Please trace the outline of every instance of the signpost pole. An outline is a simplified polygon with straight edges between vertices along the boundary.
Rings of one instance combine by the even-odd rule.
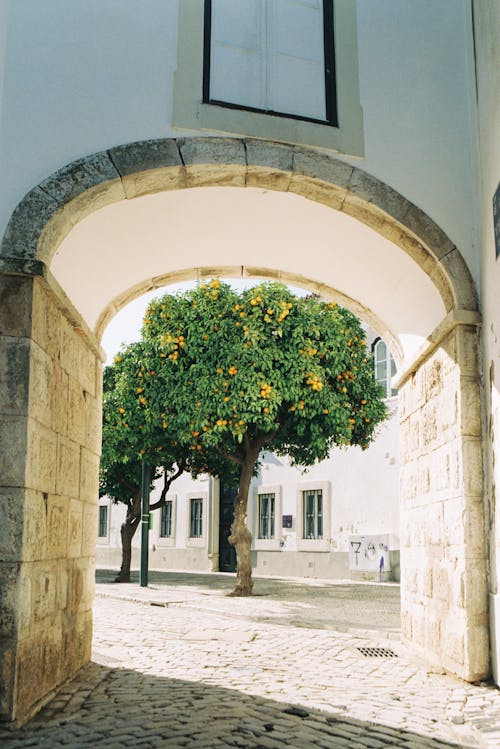
[[[141,550],[140,573],[140,587],[148,587],[148,563],[149,541],[149,497],[150,475],[150,470],[143,458],[142,463],[141,501]]]

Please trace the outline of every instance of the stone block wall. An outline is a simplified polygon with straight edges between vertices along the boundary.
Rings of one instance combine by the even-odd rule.
[[[402,635],[437,664],[469,681],[483,678],[488,672],[487,573],[487,552],[484,521],[480,394],[478,368],[478,333],[474,326],[456,325],[400,389],[402,530],[401,537],[402,585]]]
[[[0,511],[7,522],[0,524],[0,577],[3,587],[0,599],[0,652],[2,659],[0,675],[1,718],[11,720],[25,716],[55,687],[77,671],[90,657],[92,623],[91,608],[94,586],[94,560],[97,526],[98,469],[101,437],[100,403],[101,367],[98,351],[71,324],[43,279],[17,275],[5,275],[0,278],[0,372],[7,385],[0,391]]]

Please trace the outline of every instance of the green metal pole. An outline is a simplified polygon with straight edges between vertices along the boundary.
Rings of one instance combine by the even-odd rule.
[[[148,587],[148,555],[149,549],[148,545],[149,539],[149,497],[150,475],[150,470],[143,458],[142,463],[141,503],[141,551],[140,574],[140,587]]]

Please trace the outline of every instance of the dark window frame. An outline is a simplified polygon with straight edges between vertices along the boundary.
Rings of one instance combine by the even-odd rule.
[[[189,501],[190,510],[189,517],[189,538],[194,539],[203,537],[203,498],[199,497],[192,497]]]
[[[291,114],[221,101],[210,97],[211,39],[212,11],[212,0],[204,0],[204,33],[203,66],[202,103],[232,109],[246,111],[319,124],[330,127],[339,128],[336,83],[335,49],[334,38],[334,11],[333,6],[334,0],[322,0],[323,14],[324,55],[325,97],[325,119],[310,118],[302,115]]]
[[[302,539],[316,541],[324,539],[324,520],[325,518],[323,489],[308,489],[302,491]],[[308,513],[308,496],[313,498],[312,505],[313,503],[312,513]]]
[[[109,533],[109,509],[108,505],[100,505],[99,508],[98,533],[98,538],[107,538]],[[105,530],[104,534],[101,530]]]
[[[160,538],[171,538],[173,534],[172,520],[173,514],[173,503],[171,500],[167,500],[161,508],[160,525]]]
[[[274,492],[269,492],[265,493],[259,493],[258,498],[258,540],[271,540],[275,539],[276,529],[276,520],[275,516],[276,504],[276,496]],[[263,511],[265,505],[268,512],[264,515]]]

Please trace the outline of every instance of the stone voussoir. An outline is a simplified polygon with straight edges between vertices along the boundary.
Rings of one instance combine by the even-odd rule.
[[[142,172],[160,168],[182,166],[183,162],[180,155],[177,141],[173,139],[161,139],[136,142],[119,146],[109,149],[108,154],[118,173],[122,177],[136,174]]]
[[[40,184],[40,188],[56,200],[61,207],[90,189],[106,182],[115,180],[120,177],[107,152],[103,151],[74,161],[56,172]]]
[[[40,235],[50,219],[54,217],[60,208],[60,203],[38,185],[26,195],[13,212],[8,224],[1,244],[0,253],[3,257],[14,258],[35,258]]]

